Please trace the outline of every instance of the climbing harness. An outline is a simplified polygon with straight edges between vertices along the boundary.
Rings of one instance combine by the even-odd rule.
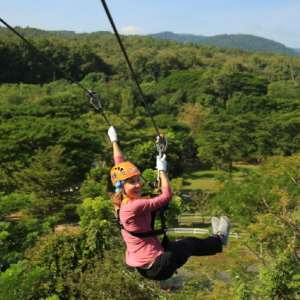
[[[131,235],[135,237],[142,238],[157,236],[162,234],[166,235],[167,229],[165,222],[165,218],[164,211],[166,210],[166,206],[161,208],[155,211],[151,212],[151,231],[140,233],[132,232],[126,229],[121,222],[120,217],[120,208],[119,208],[114,212],[115,214],[117,225],[119,229],[123,229],[124,230]],[[161,229],[154,230],[154,225],[157,211],[158,212],[159,212],[161,224]],[[141,199],[149,199],[154,197],[156,195],[145,195],[147,196],[142,196]],[[129,198],[122,200],[122,204],[130,201],[133,200]]]

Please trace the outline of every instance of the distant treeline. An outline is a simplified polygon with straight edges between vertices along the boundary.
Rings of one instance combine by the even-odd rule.
[[[238,48],[220,47],[209,45],[202,46],[193,42],[183,43],[178,41],[158,40],[152,37],[128,36],[121,37],[139,81],[142,83],[155,81],[157,82],[176,71],[192,69],[205,70],[212,68],[223,69],[230,69],[242,72],[249,72],[256,76],[262,76],[271,81],[297,79],[295,68],[299,62],[297,58],[283,54],[278,55],[268,52],[263,52],[244,50]],[[16,27],[16,29],[39,49],[75,79],[80,81],[91,72],[103,73],[107,76],[115,76],[127,79],[132,78],[115,36],[108,32],[100,32],[77,34],[67,31],[46,31],[37,29]],[[6,28],[0,27],[0,53],[2,60],[0,67],[0,83],[21,83],[41,84],[64,78],[63,74],[56,70],[52,65]]]

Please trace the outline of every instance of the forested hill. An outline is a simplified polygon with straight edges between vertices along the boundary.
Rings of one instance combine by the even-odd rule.
[[[15,26],[14,29],[23,36],[25,37],[29,37],[29,36],[34,39],[43,38],[53,37],[58,36],[84,36],[90,34],[88,33],[77,33],[74,31],[63,30],[51,31],[28,27],[23,28],[19,26]],[[6,27],[0,26],[0,33],[4,34],[8,32],[8,30]],[[100,31],[96,34],[103,35],[108,35],[113,33],[106,31],[105,31]]]
[[[191,42],[203,45],[213,45],[217,47],[222,47],[237,48],[254,51],[273,52],[271,53],[278,54],[283,53],[289,55],[297,55],[296,49],[289,48],[282,44],[268,39],[252,35],[246,34],[225,34],[208,37],[202,35],[182,34],[178,34],[171,32],[168,31],[149,35],[156,39],[164,39],[183,42]]]
[[[287,54],[276,55],[271,52],[266,52],[227,47],[217,47],[213,45],[202,45],[192,42],[185,43],[163,39],[156,39],[150,36],[122,36],[123,43],[127,51],[133,67],[140,82],[157,82],[165,78],[175,71],[194,69],[208,69],[212,68],[225,69],[232,69],[237,71],[253,73],[257,76],[261,76],[270,80],[284,80],[288,78],[294,81],[298,81],[298,76],[295,67],[299,63],[289,61],[297,58]],[[71,76],[77,80],[83,80],[88,74],[96,72],[111,76],[126,78],[131,78],[124,58],[121,54],[120,48],[114,34],[104,31],[78,34],[72,31],[47,31],[39,29],[14,27],[20,34],[30,40],[36,47],[59,65]],[[19,38],[7,28],[0,27],[0,57],[5,57],[0,66],[0,83],[14,83],[43,84],[64,78],[63,74],[55,71],[52,65],[46,62],[42,56],[38,55]]]
[[[276,54],[281,54],[283,53],[287,55],[298,56],[300,55],[299,49],[295,49],[289,48],[282,44],[268,39],[252,35],[242,34],[226,34],[207,37],[203,35],[183,34],[178,34],[168,31],[148,35],[143,38],[151,37],[161,40],[161,39],[186,43],[191,42],[195,44],[206,45],[212,45],[216,47],[238,48],[244,50],[268,52]],[[55,31],[50,31],[28,27],[24,28],[17,26],[15,28],[22,36],[36,39],[54,37],[69,37],[73,38],[82,37],[88,37],[92,36],[93,38],[105,35],[113,35],[112,32],[106,31],[100,31],[89,33],[77,33],[74,31],[61,30]],[[9,30],[0,26],[0,33],[5,34]]]

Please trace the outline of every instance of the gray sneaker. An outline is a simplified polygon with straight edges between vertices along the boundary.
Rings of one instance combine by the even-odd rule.
[[[214,217],[211,219],[212,231],[212,235],[214,235],[218,233],[219,221],[220,220],[216,217]]]
[[[226,216],[221,216],[218,228],[217,233],[223,236],[222,241],[222,243],[223,245],[227,245],[229,240],[230,231],[231,227],[231,224],[229,220]]]

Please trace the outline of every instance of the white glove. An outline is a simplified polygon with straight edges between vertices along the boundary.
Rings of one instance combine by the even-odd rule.
[[[157,158],[156,164],[156,168],[158,171],[162,171],[166,172],[167,171],[167,167],[166,154],[163,154],[162,158],[161,159],[158,155]]]
[[[114,127],[112,126],[111,125],[108,131],[108,135],[110,139],[110,140],[112,144],[115,140],[116,142],[118,141],[117,134],[117,133]]]

